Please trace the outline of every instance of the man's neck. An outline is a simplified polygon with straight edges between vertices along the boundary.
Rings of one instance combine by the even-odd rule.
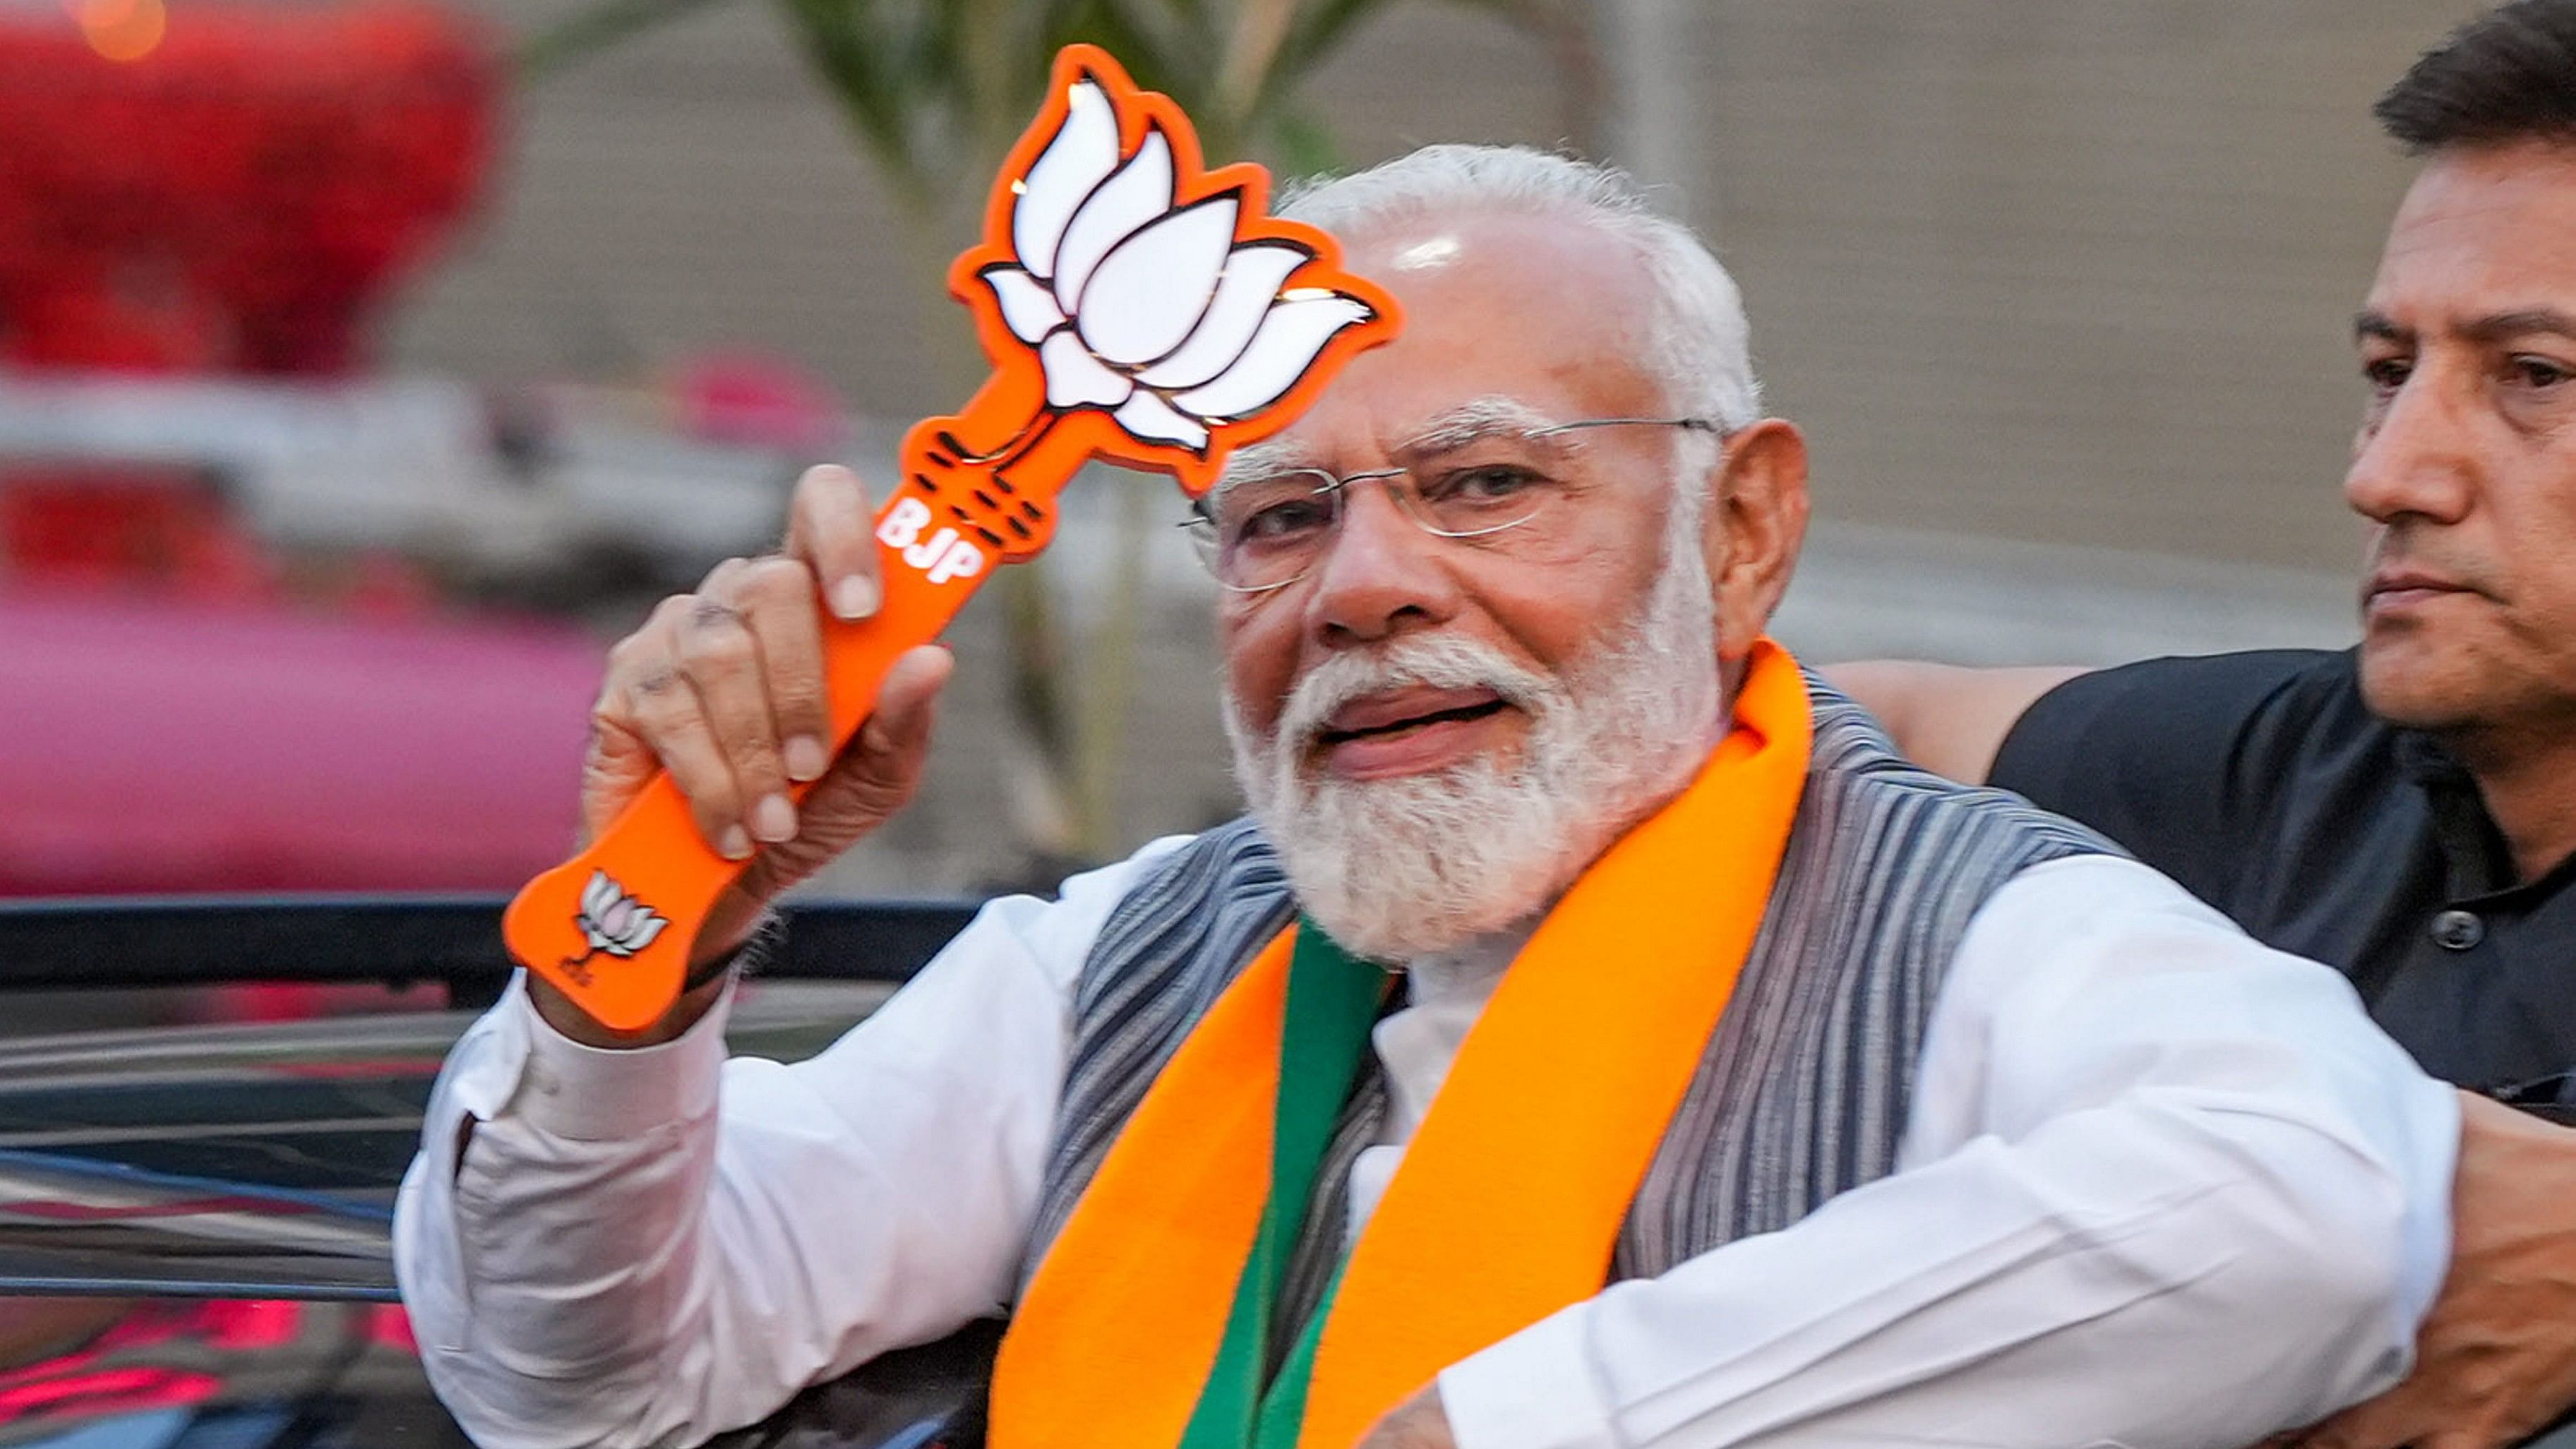
[[[2487,811],[2510,848],[2518,879],[2526,883],[2539,879],[2576,853],[2576,727],[2564,727],[2529,731],[2500,731],[2454,737],[2443,742],[2474,776]]]
[[[1470,992],[1480,999],[1518,956],[1554,904],[1550,905],[1503,929],[1475,937],[1450,948],[1415,959],[1406,966],[1408,992],[1415,1001]]]

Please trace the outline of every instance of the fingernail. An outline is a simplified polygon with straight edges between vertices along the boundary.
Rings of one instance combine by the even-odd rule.
[[[718,846],[720,853],[729,859],[739,860],[749,857],[753,850],[751,838],[739,824],[727,827],[719,839]]]
[[[864,576],[853,575],[841,579],[832,589],[832,605],[837,616],[846,621],[857,621],[873,616],[880,602],[879,592],[874,582]]]
[[[783,747],[783,761],[790,777],[800,782],[809,781],[820,777],[828,767],[828,754],[821,740],[809,735],[798,735],[788,740]]]
[[[763,842],[776,843],[792,839],[796,829],[795,809],[786,795],[773,793],[762,798],[755,807],[751,817],[753,834]]]

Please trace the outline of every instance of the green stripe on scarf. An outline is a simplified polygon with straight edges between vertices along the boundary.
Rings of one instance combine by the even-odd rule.
[[[1292,1449],[1298,1436],[1318,1338],[1333,1301],[1329,1290],[1266,1394],[1262,1382],[1275,1303],[1326,1153],[1385,996],[1390,978],[1380,967],[1347,954],[1310,920],[1300,922],[1286,990],[1270,1185],[1254,1244],[1237,1285],[1219,1350],[1178,1449]]]

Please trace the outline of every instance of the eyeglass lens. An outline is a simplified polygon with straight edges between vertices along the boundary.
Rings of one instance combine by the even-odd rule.
[[[1338,528],[1352,486],[1381,481],[1406,517],[1429,534],[1450,538],[1473,538],[1539,525],[1564,505],[1568,494],[1555,469],[1554,451],[1541,442],[1550,435],[1577,429],[1628,424],[1714,428],[1696,419],[1588,419],[1521,434],[1497,434],[1443,451],[1437,459],[1410,469],[1388,469],[1340,477],[1320,468],[1292,469],[1227,485],[1190,531],[1203,561],[1225,586],[1240,591],[1263,591],[1291,583],[1311,569]]]

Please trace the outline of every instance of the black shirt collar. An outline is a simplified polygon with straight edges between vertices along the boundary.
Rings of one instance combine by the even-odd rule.
[[[2399,729],[2394,750],[2400,769],[2425,792],[2432,814],[2436,842],[2445,860],[2446,893],[2457,907],[2510,906],[2526,895],[2545,896],[2564,884],[2576,864],[2573,857],[2533,882],[2519,882],[2510,846],[2488,812],[2474,775],[2427,733]]]

